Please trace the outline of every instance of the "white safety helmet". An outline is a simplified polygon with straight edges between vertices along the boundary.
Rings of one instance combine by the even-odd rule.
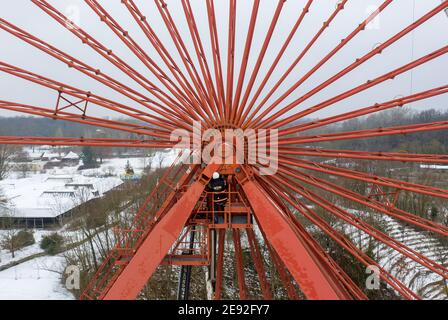
[[[220,178],[220,176],[219,172],[214,172],[212,178],[215,180]]]

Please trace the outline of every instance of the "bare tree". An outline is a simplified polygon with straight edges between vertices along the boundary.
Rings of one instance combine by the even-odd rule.
[[[4,145],[0,145],[0,181],[5,179],[9,174],[12,168],[12,167],[11,163],[15,155],[17,154],[18,148],[14,146]]]
[[[17,235],[19,231],[15,226],[15,221],[14,217],[12,213],[3,213],[1,216],[1,227],[5,229],[0,239],[0,246],[2,249],[10,251],[12,258],[15,258],[15,252],[18,248],[17,239]]]

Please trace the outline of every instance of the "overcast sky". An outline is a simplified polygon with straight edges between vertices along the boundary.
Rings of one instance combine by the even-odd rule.
[[[448,44],[448,17],[441,13],[373,59],[295,109],[297,111],[318,103],[440,48]],[[439,4],[441,0],[415,0],[415,11],[414,0],[395,0],[372,26],[360,34],[342,51],[286,100],[293,101],[338,72],[382,42],[386,40]],[[134,88],[145,94],[145,89],[134,82],[53,20],[28,0],[3,1],[0,16]],[[109,89],[27,44],[0,29],[0,60],[118,101],[137,107],[134,103]],[[327,116],[371,105],[376,102],[386,101],[396,97],[448,84],[448,54],[399,77],[317,113],[316,117]],[[349,0],[347,6],[291,75],[274,98],[279,96],[329,52],[378,6],[383,0]],[[50,3],[75,20],[84,29],[149,78],[157,82],[150,73],[83,1],[67,0],[51,0]],[[302,50],[335,8],[337,0],[315,0],[310,12],[271,79],[268,87],[273,85]],[[53,91],[0,72],[0,99],[48,107],[54,106],[57,94]],[[288,0],[285,5],[255,87],[259,84],[302,10],[306,0]],[[162,65],[150,44],[120,0],[99,1],[146,51]],[[275,0],[262,0],[259,22],[257,26],[248,70],[252,71],[277,3]],[[174,57],[178,59],[172,41],[152,0],[135,0]],[[236,70],[239,70],[250,14],[252,1],[238,0]],[[215,0],[223,64],[226,65],[228,0]],[[193,50],[180,0],[165,0],[192,54]],[[204,0],[191,0],[205,48],[210,53],[210,45]],[[448,108],[448,94],[412,105],[416,109],[433,108]],[[96,107],[91,115],[118,116]],[[0,110],[1,117],[15,114]]]

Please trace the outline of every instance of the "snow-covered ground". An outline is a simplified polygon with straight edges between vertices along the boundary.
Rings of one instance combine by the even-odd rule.
[[[51,169],[43,173],[30,173],[27,178],[21,178],[19,173],[13,173],[8,179],[1,182],[0,186],[9,201],[9,206],[15,209],[39,208],[49,216],[55,216],[57,212],[54,205],[50,203],[41,195],[45,191],[64,191],[77,189],[72,184],[93,184],[93,190],[98,191],[100,195],[123,182],[120,178],[124,173],[128,162],[137,175],[141,174],[144,168],[150,167],[154,170],[163,167],[170,166],[179,153],[175,150],[166,150],[162,152],[157,152],[153,157],[139,157],[106,159],[100,168],[77,171],[77,166]],[[62,254],[58,256],[41,256],[0,271],[0,300],[12,299],[25,300],[69,300],[74,299],[73,294],[67,290],[62,282],[62,277],[65,260]],[[15,259],[8,250],[0,249],[0,268],[43,252],[40,246],[41,238],[55,231],[41,230],[32,230],[36,243],[15,252]],[[76,232],[65,232],[64,227],[57,231],[74,241],[82,240],[83,236]],[[6,230],[0,230],[0,239],[4,234]]]
[[[425,169],[444,170],[448,170],[448,166],[446,165],[420,165],[420,168]]]
[[[84,202],[99,196],[123,183],[122,179],[125,175],[125,169],[128,164],[132,167],[136,175],[140,175],[144,169],[149,167],[153,169],[170,166],[178,154],[177,150],[167,150],[163,152],[157,152],[153,157],[116,158],[105,159],[99,168],[95,169],[77,170],[77,166],[69,166],[47,170],[43,173],[31,173],[25,178],[21,178],[19,173],[12,174],[10,178],[0,181],[0,187],[8,201],[6,208],[0,208],[0,216],[3,213],[17,217],[36,218],[55,217],[79,205],[80,201]]]
[[[60,256],[49,257],[45,256],[28,261],[16,266],[0,272],[0,300],[74,300],[73,294],[65,288],[62,282],[62,275],[64,263],[64,258]]]
[[[385,270],[423,298],[428,300],[441,299],[447,300],[448,296],[446,290],[447,289],[442,277],[426,268],[412,259],[407,258],[389,246],[383,243],[376,242],[374,251],[375,259]],[[445,246],[436,238],[428,232],[423,231],[407,226],[393,218],[388,216],[377,216],[379,222],[384,226],[386,234],[407,246],[409,248],[438,263],[446,267],[448,263],[448,248]],[[344,224],[343,229],[360,248],[366,250],[369,244],[370,236],[354,227]],[[347,211],[359,217],[364,216],[363,212],[348,209]]]

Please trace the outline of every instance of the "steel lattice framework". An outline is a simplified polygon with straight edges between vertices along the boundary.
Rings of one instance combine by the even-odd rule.
[[[237,43],[238,10],[236,0],[228,0],[228,12],[220,12],[228,21],[227,40],[220,33],[214,0],[204,0],[208,30],[198,30],[197,17],[189,0],[180,0],[188,30],[180,30],[172,15],[169,1],[153,0],[170,39],[159,36],[135,0],[122,0],[121,4],[132,16],[152,47],[151,54],[96,0],[85,0],[86,4],[147,69],[136,68],[68,18],[45,0],[30,1],[88,47],[144,89],[139,91],[118,80],[112,75],[69,54],[10,22],[0,18],[1,29],[75,70],[106,86],[126,98],[134,107],[0,61],[0,71],[54,91],[58,99],[55,108],[0,100],[0,109],[125,132],[140,137],[136,139],[35,137],[0,136],[0,144],[156,148],[172,148],[176,145],[170,138],[172,131],[181,128],[193,135],[193,124],[200,121],[203,129],[278,129],[279,172],[270,176],[260,175],[262,164],[188,165],[181,163],[184,150],[151,193],[130,227],[118,230],[119,241],[81,296],[85,299],[135,299],[160,264],[182,265],[181,283],[191,273],[191,266],[208,265],[213,279],[214,299],[221,299],[226,230],[231,229],[240,298],[247,298],[241,238],[245,231],[264,299],[273,298],[259,243],[266,248],[290,299],[298,299],[296,284],[307,299],[367,299],[366,295],[321,246],[297,216],[303,216],[363,265],[379,267],[381,279],[405,299],[421,298],[347,238],[317,212],[318,207],[345,225],[354,227],[443,278],[448,280],[448,269],[376,228],[350,211],[331,202],[321,192],[338,196],[379,214],[388,216],[445,238],[448,234],[448,227],[397,208],[396,203],[402,191],[448,200],[448,191],[435,187],[379,176],[315,159],[341,159],[387,161],[409,163],[448,164],[448,155],[344,150],[315,147],[317,143],[394,135],[400,135],[448,129],[448,121],[312,135],[307,131],[446,94],[448,85],[429,89],[333,116],[308,121],[306,117],[395,78],[448,53],[447,45],[317,104],[298,110],[307,101],[380,54],[448,8],[448,0],[433,8],[391,37],[304,94],[296,95],[297,90],[361,34],[374,19],[388,12],[393,0],[384,0],[377,10],[364,19],[315,65],[291,85],[286,80],[301,63],[351,1],[341,0],[303,50],[280,72],[280,62],[318,1],[307,0],[288,35],[269,66],[264,65],[283,11],[288,10],[288,1],[278,0],[259,52],[254,52],[254,35],[260,19],[261,0],[253,0],[244,42]],[[225,211],[230,220],[220,224],[208,217],[214,214],[204,205],[210,197],[205,189],[214,171],[223,172],[229,179],[229,204]],[[370,194],[362,194],[344,187],[331,177],[361,182],[369,186]],[[118,113],[134,121],[105,119],[91,114],[101,109]],[[180,297],[186,297],[189,284],[180,285]],[[236,61],[236,47],[244,48],[241,61]],[[231,217],[247,215],[247,219],[237,223]],[[270,86],[270,81],[279,71],[282,76]],[[257,142],[268,147],[271,142],[264,140]],[[175,53],[166,45],[174,42]],[[205,42],[204,32],[210,37]]]

